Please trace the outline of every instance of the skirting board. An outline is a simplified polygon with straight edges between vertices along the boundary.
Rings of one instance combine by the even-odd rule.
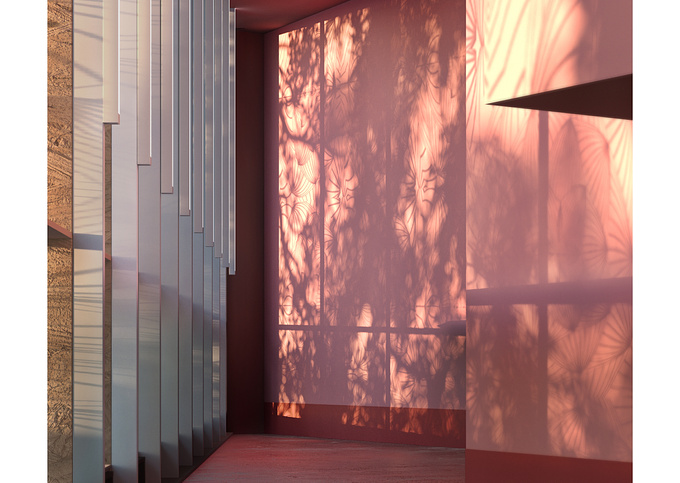
[[[465,448],[465,410],[456,410],[374,407],[281,403],[265,403],[264,414],[265,432],[271,434],[404,444],[458,448]]]
[[[622,462],[516,453],[489,451],[466,449],[465,460],[465,483],[485,483],[490,482],[519,483],[543,483],[547,482],[556,483],[600,483],[605,481],[609,483],[632,482],[632,462]]]

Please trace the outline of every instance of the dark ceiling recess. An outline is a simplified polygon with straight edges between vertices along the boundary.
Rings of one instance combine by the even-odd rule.
[[[490,105],[569,113],[632,120],[632,99],[633,95],[632,86],[632,74],[622,76],[536,94],[490,103]]]
[[[266,32],[276,29],[320,12],[329,8],[343,3],[348,0],[230,0],[230,6],[236,9],[236,28],[259,32]]]

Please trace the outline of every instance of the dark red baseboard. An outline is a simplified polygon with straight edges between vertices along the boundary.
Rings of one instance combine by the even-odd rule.
[[[465,483],[494,483],[498,482],[509,483],[605,483],[632,482],[632,463],[528,454],[475,450],[467,449],[465,457]]]
[[[265,403],[265,432],[271,434],[391,443],[460,448],[465,448],[465,410],[456,410],[368,407],[282,403]]]

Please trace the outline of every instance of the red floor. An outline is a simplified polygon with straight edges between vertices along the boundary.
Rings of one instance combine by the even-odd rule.
[[[465,479],[465,451],[460,449],[415,446],[267,435],[233,435],[224,444],[187,478],[185,482],[224,482],[238,480],[268,482],[287,480],[372,482],[381,481],[442,481],[463,483]]]

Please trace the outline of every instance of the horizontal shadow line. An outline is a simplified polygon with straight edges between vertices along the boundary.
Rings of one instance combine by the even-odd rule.
[[[466,294],[468,306],[528,304],[576,304],[580,305],[594,303],[632,303],[632,277],[625,277],[621,278],[571,282],[560,282],[544,284],[489,288],[468,290]]]
[[[630,74],[612,78],[525,96],[489,103],[488,105],[567,113],[612,118],[632,120],[633,75]]]
[[[440,324],[440,327],[421,328],[407,327],[391,327],[341,326],[323,326],[301,325],[294,325],[278,324],[278,330],[299,331],[324,332],[355,333],[372,333],[374,334],[387,333],[398,335],[406,334],[409,335],[440,335],[465,336],[465,320],[457,320],[455,321],[448,321]]]

